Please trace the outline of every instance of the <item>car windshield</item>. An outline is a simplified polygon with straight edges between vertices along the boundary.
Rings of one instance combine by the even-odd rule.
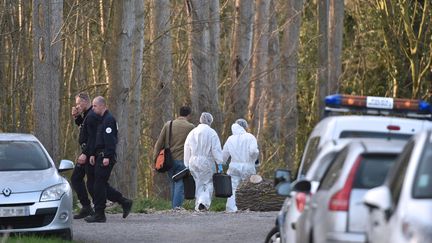
[[[10,171],[33,170],[43,170],[52,167],[46,155],[39,144],[37,142],[21,141],[0,141],[0,171]]]
[[[416,176],[415,176],[413,188],[413,198],[432,198],[432,144],[428,143],[424,150],[419,166],[417,168]]]

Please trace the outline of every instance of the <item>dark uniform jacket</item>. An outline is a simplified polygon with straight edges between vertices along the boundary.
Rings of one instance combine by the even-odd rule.
[[[103,158],[115,159],[116,155],[117,134],[118,132],[117,127],[117,123],[115,119],[107,109],[102,117],[100,122],[97,128],[96,143],[96,149],[98,153],[103,152]]]
[[[97,126],[99,122],[99,117],[93,112],[92,108],[90,108],[84,112],[82,116],[78,116],[75,120],[75,122],[79,127],[80,125],[79,139],[79,143],[82,150],[82,153],[88,156],[96,155],[95,154],[95,145]]]

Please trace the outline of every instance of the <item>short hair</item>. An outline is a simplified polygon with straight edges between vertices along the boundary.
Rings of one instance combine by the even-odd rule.
[[[75,98],[79,98],[85,101],[90,102],[90,97],[87,93],[83,92],[78,93],[75,97]]]
[[[106,102],[104,97],[100,96],[96,96],[98,97],[95,97],[93,101],[94,101],[102,105],[106,106]]]
[[[189,116],[187,115],[191,114],[191,108],[187,106],[182,106],[179,111],[181,117],[182,116]]]

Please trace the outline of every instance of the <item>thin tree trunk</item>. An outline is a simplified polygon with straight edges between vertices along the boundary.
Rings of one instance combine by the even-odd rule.
[[[173,106],[172,85],[173,79],[172,56],[171,38],[169,30],[170,28],[170,17],[171,9],[169,0],[153,0],[150,8],[152,21],[151,28],[151,37],[154,41],[151,47],[152,55],[151,61],[152,86],[154,90],[151,94],[155,94],[152,103],[150,127],[151,131],[152,144],[154,145],[165,122],[173,118]],[[158,197],[169,199],[170,197],[169,182],[166,174],[153,173],[153,185],[154,183],[153,193]],[[148,157],[151,161],[152,154]]]
[[[129,13],[133,13],[134,5],[133,0],[127,0],[123,1],[114,1],[113,6],[113,29],[110,40],[111,45],[108,52],[108,68],[110,76],[109,102],[108,104],[110,109],[117,121],[118,127],[117,160],[119,161],[114,172],[113,181],[114,185],[122,192],[128,194],[129,190],[127,180],[128,174],[126,174],[132,162],[126,160],[126,154],[130,145],[127,143],[128,129],[129,109],[128,104],[131,82],[131,70],[132,62],[133,38],[134,16]]]
[[[235,7],[235,13],[233,41],[233,48],[231,59],[231,83],[228,90],[229,94],[228,100],[226,104],[226,108],[225,131],[230,131],[231,124],[238,118],[246,118],[248,106],[249,88],[248,90],[251,70],[251,58],[253,34],[253,30],[254,2],[247,0],[236,0]]]
[[[329,25],[328,42],[329,67],[328,89],[329,94],[338,92],[341,73],[342,71],[342,41],[343,33],[344,5],[344,1],[338,0],[330,0],[329,11]]]
[[[60,28],[62,24],[63,0],[52,0],[48,1],[34,0],[33,3],[33,61],[33,70],[34,80],[33,97],[35,125],[34,129],[36,137],[38,137],[55,161],[58,162],[60,156],[59,151],[59,88],[61,80],[61,57],[62,43],[60,39]]]
[[[137,168],[140,155],[141,147],[140,139],[141,135],[141,115],[141,95],[143,63],[144,35],[144,0],[134,0],[134,13],[135,23],[133,37],[133,52],[132,81],[129,99],[129,121],[128,147],[128,151],[126,157],[126,161],[130,161],[130,165],[126,169],[125,173],[127,176],[126,184],[128,185],[128,191],[124,192],[130,197],[133,198],[136,196],[138,187],[137,182],[137,174],[138,176]]]
[[[300,37],[300,32],[303,4],[303,0],[288,0],[287,8],[288,22],[284,30],[282,48],[282,75],[284,86],[283,91],[284,95],[282,101],[284,105],[283,116],[284,137],[283,141],[285,154],[284,155],[286,166],[291,169],[295,168],[296,137],[298,126],[297,91],[298,56],[298,52]]]
[[[317,105],[317,113],[320,120],[324,115],[324,111],[325,107],[324,100],[325,96],[329,93],[328,86],[328,79],[329,81],[328,72],[328,18],[329,4],[329,0],[320,0],[317,5],[318,7],[318,35],[319,33],[318,42],[318,74],[317,78],[319,83],[318,88]]]
[[[249,118],[251,121],[251,129],[254,130],[258,138],[260,135],[260,131],[263,115],[263,95],[262,90],[266,85],[268,81],[267,73],[268,71],[268,51],[269,29],[269,17],[270,1],[266,0],[258,0],[256,3],[256,8],[254,36],[254,40],[255,46],[253,54],[252,67],[252,71],[249,102],[248,111]]]

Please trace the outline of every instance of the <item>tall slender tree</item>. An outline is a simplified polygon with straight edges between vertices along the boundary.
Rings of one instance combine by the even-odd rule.
[[[59,145],[59,107],[60,103],[59,98],[59,89],[62,75],[61,54],[62,47],[61,34],[61,29],[63,17],[63,0],[51,0],[47,1],[39,0],[33,0],[33,7],[33,84],[34,126],[35,135],[44,145],[55,161],[58,161],[60,156]]]

